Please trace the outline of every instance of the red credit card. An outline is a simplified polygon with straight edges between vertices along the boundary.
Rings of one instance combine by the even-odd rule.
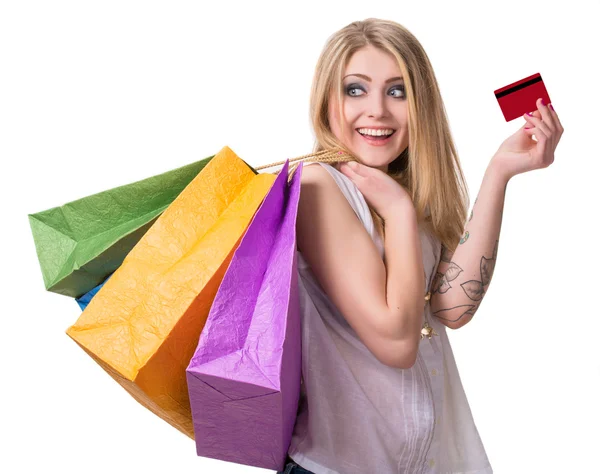
[[[496,97],[507,122],[517,118],[521,117],[528,112],[532,113],[537,110],[536,102],[539,98],[543,99],[545,106],[551,103],[550,99],[540,74],[538,73],[501,88],[494,91]]]

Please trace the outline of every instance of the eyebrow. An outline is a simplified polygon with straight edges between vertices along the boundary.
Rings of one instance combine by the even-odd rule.
[[[371,80],[371,78],[369,76],[361,74],[349,74],[345,76],[344,75],[344,79],[349,76],[356,76],[365,79],[365,80],[370,82]],[[385,82],[386,84],[398,80],[403,80],[403,77],[399,76],[400,77],[394,77],[389,79]]]

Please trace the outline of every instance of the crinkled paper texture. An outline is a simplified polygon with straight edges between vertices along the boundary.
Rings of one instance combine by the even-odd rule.
[[[153,224],[157,218],[213,158],[209,158],[133,183],[108,190],[44,211],[28,216],[46,289],[56,293],[78,298],[98,285],[120,266],[126,256]]]
[[[301,163],[288,185],[288,160],[254,218],[235,253],[216,296],[195,354],[190,362],[187,373],[198,455],[267,469],[282,470],[291,439],[298,409],[301,373],[301,335],[296,254],[296,221],[300,190]]]
[[[194,352],[217,290],[240,240],[275,179],[274,174],[257,174],[228,148],[224,147],[191,182],[157,220],[89,303],[75,324],[66,332],[138,401],[188,436],[193,437],[193,428],[186,382],[186,368]]]

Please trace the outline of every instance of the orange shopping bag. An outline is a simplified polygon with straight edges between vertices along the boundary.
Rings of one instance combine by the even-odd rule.
[[[258,174],[229,148],[225,146],[202,170],[170,205],[124,259],[122,264],[94,297],[74,325],[66,333],[139,402],[191,438],[194,434],[186,381],[186,368],[197,346],[214,298],[235,251],[256,212],[276,179],[276,175],[269,173]]]

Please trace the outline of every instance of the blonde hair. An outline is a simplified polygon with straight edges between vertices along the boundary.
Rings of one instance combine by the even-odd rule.
[[[406,28],[395,22],[372,18],[351,23],[330,36],[318,60],[314,73],[310,99],[310,116],[315,135],[314,153],[334,149],[340,149],[351,155],[350,150],[336,138],[331,129],[328,116],[329,96],[332,91],[337,95],[339,110],[343,130],[345,126],[343,110],[343,76],[345,68],[353,54],[361,48],[371,45],[391,54],[396,58],[404,80],[408,112],[409,146],[388,167],[388,174],[407,190],[412,199],[418,218],[450,251],[455,249],[464,230],[469,204],[468,189],[451,134],[445,110],[436,78],[428,57],[420,43]],[[384,228],[382,218],[369,206],[378,233],[383,236]],[[310,161],[326,161],[316,158]]]

